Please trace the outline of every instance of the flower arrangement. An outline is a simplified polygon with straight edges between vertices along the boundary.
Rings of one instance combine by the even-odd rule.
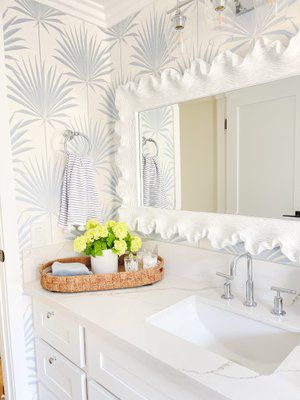
[[[85,233],[74,240],[73,246],[75,251],[79,253],[84,253],[93,257],[99,256],[103,256],[103,250],[112,250],[113,253],[120,256],[128,252],[133,253],[137,252],[141,248],[142,242],[140,238],[131,234],[126,223],[124,222],[118,222],[111,220],[102,225],[96,220],[88,220],[85,227]]]

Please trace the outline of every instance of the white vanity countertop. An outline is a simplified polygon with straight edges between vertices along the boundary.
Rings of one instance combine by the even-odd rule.
[[[167,244],[160,244],[159,251],[166,260],[166,274],[164,279],[155,285],[133,289],[77,294],[57,294],[48,292],[42,289],[38,281],[33,281],[24,285],[26,294],[36,297],[66,311],[73,313],[84,325],[94,328],[100,327],[193,379],[233,400],[300,400],[300,343],[289,355],[272,375],[264,376],[245,368],[200,347],[187,342],[147,323],[146,319],[156,313],[192,295],[198,295],[203,302],[221,307],[287,329],[300,332],[300,298],[286,298],[286,316],[282,318],[273,316],[270,312],[273,295],[268,289],[273,284],[291,287],[292,283],[299,285],[300,275],[300,267],[293,268],[274,264],[270,267],[264,262],[254,261],[255,277],[260,268],[259,284],[257,283],[257,300],[259,304],[257,308],[250,309],[241,305],[243,298],[242,286],[238,281],[234,289],[236,297],[229,304],[220,298],[222,291],[222,279],[214,276],[216,271],[227,271],[229,256],[202,250]],[[263,277],[271,267],[274,274],[274,281],[267,277],[265,285]],[[283,268],[287,268],[286,282],[282,282],[280,275]],[[241,265],[241,276],[243,283],[246,274],[244,269]]]

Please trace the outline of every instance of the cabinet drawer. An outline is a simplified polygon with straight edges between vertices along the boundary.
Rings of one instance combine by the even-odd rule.
[[[86,400],[86,377],[85,373],[68,360],[62,355],[40,339],[36,339],[36,346],[37,372],[39,381],[43,384],[60,400]]]
[[[35,334],[44,340],[80,367],[83,368],[85,364],[84,328],[78,324],[75,320],[66,315],[61,313],[51,306],[38,301],[34,301],[34,320]]]
[[[152,386],[153,374],[151,370],[141,361],[136,358],[129,349],[118,346],[108,338],[106,341],[102,336],[100,337],[87,329],[86,334],[87,360],[88,376],[105,387],[109,391],[115,395],[119,400],[170,400],[170,397],[163,394],[159,389],[163,383],[162,381]]]
[[[38,387],[39,399],[42,400],[58,400],[58,398],[54,396],[54,394],[49,391],[43,384],[39,383]]]
[[[105,389],[100,385],[93,381],[89,381],[88,384],[88,399],[91,400],[117,400],[119,399]]]

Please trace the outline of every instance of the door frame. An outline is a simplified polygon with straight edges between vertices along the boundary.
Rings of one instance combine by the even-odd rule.
[[[27,382],[26,349],[25,343],[23,313],[24,315],[24,302],[22,269],[19,251],[18,240],[17,211],[14,187],[14,178],[10,139],[9,118],[9,113],[6,89],[4,48],[3,33],[3,21],[1,18],[0,37],[0,106],[1,112],[0,116],[1,130],[0,163],[0,182],[0,245],[5,253],[5,262],[0,264],[0,341],[6,399],[13,400],[30,399],[29,388]],[[3,7],[0,7],[1,15],[3,15]]]

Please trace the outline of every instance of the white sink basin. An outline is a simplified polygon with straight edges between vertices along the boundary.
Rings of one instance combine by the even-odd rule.
[[[255,371],[260,374],[271,374],[281,363],[286,357],[300,341],[300,334],[289,332],[209,305],[202,303],[196,296],[192,296],[154,315],[147,319],[149,323],[189,342],[200,346],[236,363]]]

